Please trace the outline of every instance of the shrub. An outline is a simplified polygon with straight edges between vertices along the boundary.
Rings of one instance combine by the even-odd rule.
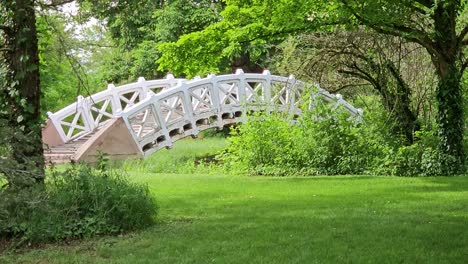
[[[445,155],[438,150],[438,139],[435,133],[435,129],[433,130],[423,130],[415,133],[415,137],[416,141],[411,145],[407,146],[397,146],[386,158],[384,168],[381,173],[398,176],[439,176],[443,174],[444,161],[454,158],[446,155]]]
[[[287,174],[357,174],[367,172],[373,166],[375,158],[382,155],[375,152],[383,152],[379,141],[368,139],[364,135],[363,125],[341,108],[335,109],[331,105],[321,102],[317,102],[314,111],[305,112],[297,121],[283,114],[275,113],[266,114],[258,113],[250,117],[246,123],[233,132],[227,153],[223,156],[227,168],[233,170],[247,171],[252,174],[282,175]]]
[[[438,138],[434,129],[416,132],[414,144],[408,146],[403,144],[404,140],[397,138],[390,132],[391,122],[381,110],[375,109],[369,109],[361,123],[344,110],[322,102],[318,102],[314,110],[303,113],[299,119],[295,120],[283,114],[277,113],[257,113],[249,117],[247,122],[232,132],[227,152],[222,157],[228,170],[239,172],[245,172],[255,175],[325,175],[358,174],[407,176],[435,176],[443,174],[444,162],[454,157],[444,156],[438,149]]]
[[[29,188],[19,189],[6,188],[0,192],[0,237],[5,237],[11,239],[20,245],[26,242],[31,243],[37,243],[77,238],[90,237],[95,235],[114,234],[142,228],[154,223],[157,209],[154,199],[150,195],[147,188],[130,182],[122,175],[114,171],[100,171],[84,165],[76,165],[61,172],[53,171],[46,181],[45,185],[35,185]]]

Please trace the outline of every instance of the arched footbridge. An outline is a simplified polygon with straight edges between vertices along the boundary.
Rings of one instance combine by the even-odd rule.
[[[54,113],[48,113],[49,118],[43,132],[43,141],[45,145],[45,157],[48,162],[61,163],[72,161],[95,161],[99,152],[107,153],[111,159],[125,159],[135,157],[145,157],[162,148],[172,146],[173,142],[188,136],[197,136],[199,132],[213,127],[220,128],[232,124],[242,122],[249,111],[282,111],[297,115],[301,113],[300,105],[309,104],[310,97],[321,96],[327,101],[343,106],[353,115],[360,117],[363,110],[357,109],[344,100],[341,95],[335,95],[319,88],[317,92],[310,93],[312,85],[296,79],[292,76],[284,77],[273,75],[267,70],[261,74],[247,73],[238,70],[235,74],[221,75],[210,75],[205,78],[197,77],[191,80],[176,79],[170,74],[166,79],[156,80],[146,80],[140,77],[137,82],[116,87],[112,84],[105,90],[85,98],[80,95],[76,102]]]

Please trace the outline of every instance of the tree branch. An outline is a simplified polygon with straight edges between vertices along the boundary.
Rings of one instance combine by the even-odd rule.
[[[416,42],[424,47],[432,54],[439,56],[441,55],[437,50],[433,41],[428,36],[425,32],[414,28],[408,27],[394,23],[386,23],[379,25],[359,14],[348,4],[348,0],[340,0],[344,5],[356,18],[359,21],[363,24],[373,29],[377,32],[383,34],[391,35],[403,38],[412,42]]]
[[[414,1],[428,8],[430,8],[434,5],[434,1],[432,0],[416,0]]]
[[[468,59],[464,60],[466,61],[461,65],[461,73],[463,76],[464,71],[468,68]]]
[[[405,3],[407,2],[403,3],[409,8],[423,15],[425,15],[427,14],[427,10],[423,9],[425,8],[423,7],[430,8],[426,6],[417,1],[413,1],[415,2]],[[420,4],[424,6],[424,7],[419,6],[416,4]]]
[[[340,91],[350,87],[367,86],[372,85],[368,83],[358,83],[356,84],[347,84],[342,86],[337,89],[333,90],[329,90],[329,92],[334,94],[340,92]]]
[[[468,24],[461,32],[458,38],[458,41],[461,47],[462,46],[468,45],[468,39],[464,39],[468,33]]]
[[[47,7],[54,8],[52,7],[57,7],[62,5],[74,2],[76,0],[52,0],[48,3],[41,3],[40,1],[36,1],[41,5]]]
[[[373,83],[373,80],[369,78],[361,73],[355,72],[356,71],[344,70],[342,69],[337,71],[340,72],[338,73],[350,75],[364,80],[370,82],[368,83]]]

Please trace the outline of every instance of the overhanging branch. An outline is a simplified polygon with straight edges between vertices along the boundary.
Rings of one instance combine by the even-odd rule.
[[[357,12],[349,5],[348,0],[340,0],[344,5],[353,15],[359,22],[371,28],[377,32],[383,34],[395,36],[403,38],[409,41],[414,42],[419,44],[427,49],[429,53],[439,56],[441,55],[437,50],[434,43],[430,37],[424,32],[420,30],[402,25],[394,23],[383,23],[382,25],[378,25],[372,21],[361,15]]]

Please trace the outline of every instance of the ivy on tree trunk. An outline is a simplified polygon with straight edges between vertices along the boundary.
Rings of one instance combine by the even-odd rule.
[[[16,165],[8,174],[9,184],[18,186],[29,185],[35,182],[43,182],[44,174],[44,163],[43,148],[41,136],[40,95],[40,85],[38,47],[38,42],[36,29],[35,0],[11,0],[0,2],[1,11],[5,11],[0,14],[2,24],[0,28],[3,32],[3,40],[2,57],[5,68],[5,81],[0,90],[0,117],[7,120],[14,133],[23,135],[21,136],[12,136],[9,145],[13,150],[11,156]]]
[[[394,0],[386,2],[363,0],[340,0],[346,10],[356,18],[360,23],[369,27],[380,33],[400,37],[419,44],[425,48],[431,56],[439,81],[437,88],[438,118],[440,145],[439,149],[442,154],[443,172],[447,175],[463,173],[465,168],[465,156],[463,144],[464,132],[463,99],[461,89],[461,77],[468,62],[463,52],[464,48],[468,45],[468,40],[464,39],[468,33],[468,25],[462,23],[463,19],[459,17],[464,6],[460,0],[424,0],[412,1]],[[460,24],[463,28],[457,34],[457,28]],[[388,7],[399,12],[388,12]],[[420,24],[424,25],[423,30]]]

